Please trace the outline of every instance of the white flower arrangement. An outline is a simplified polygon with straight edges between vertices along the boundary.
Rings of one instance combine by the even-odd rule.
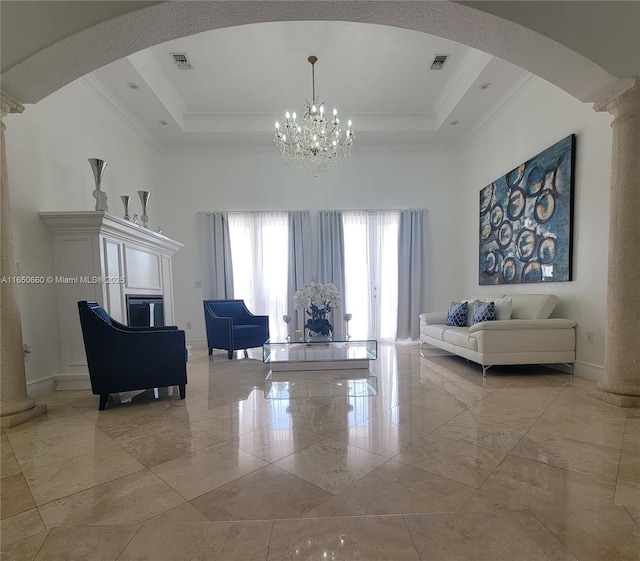
[[[334,307],[340,307],[342,303],[342,297],[333,283],[323,284],[311,282],[303,284],[301,288],[294,293],[293,301],[295,309],[306,309],[306,313],[309,317],[304,327],[311,332],[325,337],[331,334],[333,327],[327,317]]]
[[[311,282],[303,284],[301,288],[294,293],[293,301],[295,309],[305,309],[313,306],[321,310],[331,311],[334,308],[340,307],[342,303],[342,296],[333,283],[324,284]]]

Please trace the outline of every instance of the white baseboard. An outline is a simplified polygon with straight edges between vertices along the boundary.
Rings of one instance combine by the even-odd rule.
[[[88,374],[59,374],[54,376],[55,382],[55,391],[84,390],[91,389],[90,379]]]
[[[27,395],[32,398],[41,396],[49,394],[55,391],[56,387],[56,383],[54,377],[41,378],[43,379],[27,382]]]
[[[207,347],[207,341],[202,339],[187,339],[186,342],[187,345],[191,345],[193,349],[206,349]]]
[[[588,363],[580,362],[574,362],[574,375],[596,382],[598,382],[604,379],[604,367]]]

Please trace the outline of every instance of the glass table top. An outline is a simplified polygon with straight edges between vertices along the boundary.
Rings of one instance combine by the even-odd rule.
[[[377,360],[377,340],[368,340],[341,339],[322,342],[308,341],[299,341],[271,338],[263,344],[263,359],[265,363],[296,361],[294,362],[324,361]]]

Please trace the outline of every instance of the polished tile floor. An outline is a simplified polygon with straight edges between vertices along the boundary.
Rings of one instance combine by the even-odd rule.
[[[285,560],[556,561],[640,561],[640,409],[621,409],[586,396],[592,382],[541,367],[503,367],[491,369],[483,384],[480,367],[438,351],[400,344],[379,347],[379,359],[371,364],[375,380],[327,372],[287,375],[267,387],[260,349],[251,350],[249,359],[227,361],[225,352],[210,358],[199,350],[190,359],[186,401],[164,391],[157,396],[145,394],[99,413],[97,397],[86,391],[59,392],[37,399],[48,405],[48,415],[1,433],[1,544],[3,560],[164,561],[210,560],[275,561]]]

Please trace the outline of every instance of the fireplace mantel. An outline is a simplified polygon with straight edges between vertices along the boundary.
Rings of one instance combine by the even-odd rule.
[[[79,211],[61,212],[39,212],[52,237],[54,260],[54,281],[58,305],[61,357],[61,372],[56,378],[59,389],[76,389],[88,382],[88,373],[76,302],[82,300],[97,301],[106,309],[110,316],[122,323],[127,324],[126,296],[139,294],[163,296],[166,325],[175,325],[171,258],[184,244],[126,220],[102,211]]]

